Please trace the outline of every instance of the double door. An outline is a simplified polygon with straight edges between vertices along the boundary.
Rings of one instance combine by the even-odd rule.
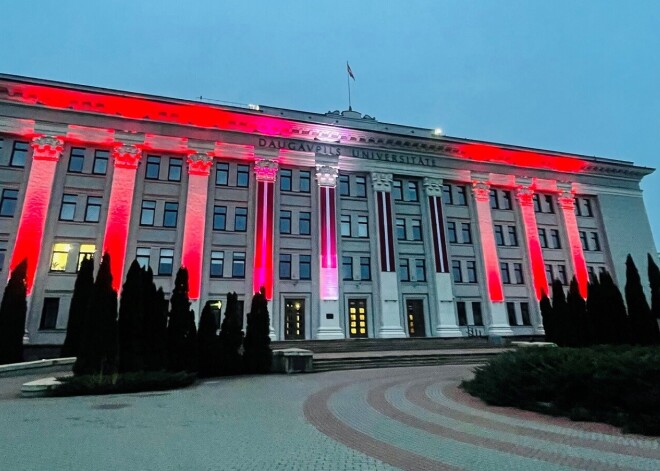
[[[285,298],[285,310],[284,314],[285,340],[297,340],[305,338],[305,300],[296,298]]]
[[[424,301],[421,299],[406,299],[406,315],[409,337],[426,337],[425,329],[424,308]]]

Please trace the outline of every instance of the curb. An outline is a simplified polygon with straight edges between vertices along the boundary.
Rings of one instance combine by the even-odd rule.
[[[0,365],[0,377],[14,373],[25,371],[29,372],[33,370],[38,370],[42,368],[46,368],[56,366],[61,366],[72,365],[76,362],[76,357],[70,357],[66,358],[61,358],[40,360],[28,362],[14,363],[12,364]]]

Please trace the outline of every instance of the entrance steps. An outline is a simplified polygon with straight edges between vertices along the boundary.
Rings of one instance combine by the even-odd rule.
[[[310,350],[316,354],[321,353],[358,352],[375,351],[379,352],[392,351],[435,350],[445,350],[479,348],[496,348],[484,338],[436,338],[430,337],[428,338],[368,339],[315,340],[299,340],[277,341],[271,342],[271,349],[300,348]]]

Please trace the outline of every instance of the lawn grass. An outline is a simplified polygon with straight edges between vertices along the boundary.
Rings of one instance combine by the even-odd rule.
[[[71,396],[131,393],[150,391],[159,391],[186,387],[193,384],[197,377],[195,373],[158,371],[160,372],[141,372],[107,375],[90,375],[76,376],[57,378],[63,384],[53,391],[53,396]]]

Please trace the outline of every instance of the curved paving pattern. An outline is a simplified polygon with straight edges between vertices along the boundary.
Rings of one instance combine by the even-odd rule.
[[[632,435],[623,435],[614,428],[603,424],[581,423],[513,409],[489,407],[457,388],[465,367],[426,368],[385,370],[348,381],[328,386],[311,395],[304,405],[305,416],[319,431],[350,447],[398,468],[414,470],[578,470],[643,470],[654,471],[660,469],[660,440]]]

